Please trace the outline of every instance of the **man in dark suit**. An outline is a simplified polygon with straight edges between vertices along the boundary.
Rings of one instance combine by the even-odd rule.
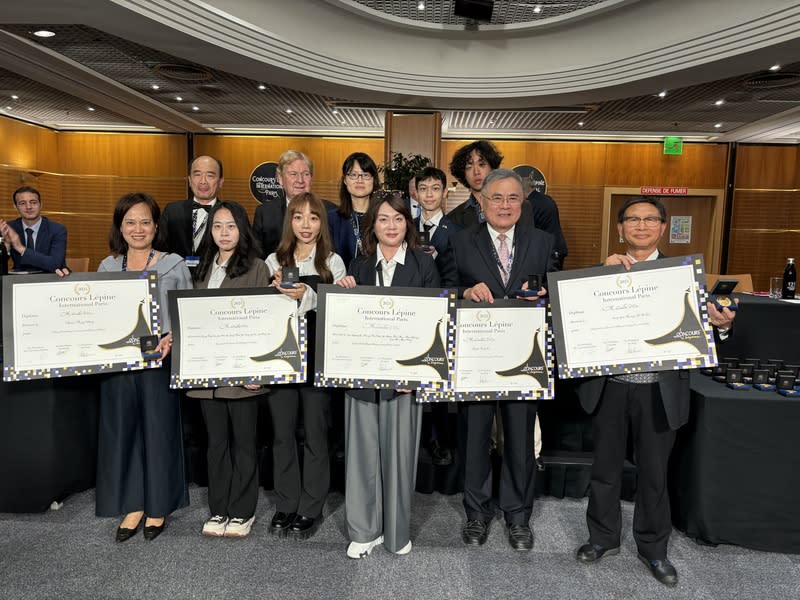
[[[568,251],[567,244],[561,228],[558,206],[552,197],[535,189],[534,172],[530,172],[529,177],[523,178],[523,187],[527,202],[531,204],[534,226],[550,233],[556,238],[556,250],[559,256],[559,269],[563,268],[563,263]]]
[[[40,194],[34,187],[22,186],[11,195],[15,206],[21,218],[8,222],[0,219],[0,234],[10,253],[16,270],[33,270],[52,272],[65,266],[67,231],[64,226],[40,215],[42,204]]]
[[[480,207],[485,220],[451,236],[446,254],[443,281],[444,287],[458,286],[460,295],[467,300],[491,303],[497,298],[513,298],[515,290],[527,290],[528,276],[556,270],[553,236],[520,221],[524,198],[520,177],[511,170],[497,169],[488,174],[482,184]],[[536,468],[533,436],[537,402],[516,400],[500,402],[504,434],[503,464],[498,502],[506,520],[509,544],[516,550],[530,550],[533,545],[533,533],[529,525],[534,497],[534,477]],[[465,461],[464,503],[467,521],[462,530],[462,540],[469,545],[484,544],[496,510],[492,502],[492,479],[489,446],[492,424],[498,402],[469,402],[460,407],[464,421],[462,451]],[[547,294],[543,287],[533,299]]]
[[[470,196],[465,202],[451,210],[446,216],[451,220],[464,228],[486,221],[479,200],[482,187],[486,178],[491,171],[500,167],[503,156],[491,142],[484,140],[478,140],[460,148],[455,152],[449,166],[451,173],[459,182],[470,190]],[[528,203],[523,203],[521,209],[520,224],[533,224],[532,206]]]
[[[159,226],[167,234],[166,250],[184,257],[188,266],[194,268],[199,262],[200,246],[205,230],[209,212],[216,202],[218,193],[224,183],[223,166],[219,159],[209,156],[199,156],[192,161],[189,167],[188,182],[193,194],[192,198],[167,204],[161,215]]]
[[[576,559],[591,564],[605,556],[619,553],[621,530],[620,496],[622,472],[627,447],[626,436],[629,423],[633,434],[638,477],[633,525],[633,533],[640,559],[660,583],[672,587],[678,583],[677,571],[667,558],[668,539],[672,528],[667,487],[667,466],[677,429],[687,422],[690,408],[689,371],[682,370],[618,375],[588,379],[578,387],[578,395],[584,409],[593,415],[594,452],[587,517],[589,541],[577,550]],[[658,245],[667,227],[665,206],[659,199],[641,196],[628,199],[619,211],[617,229],[627,248],[627,254],[610,255],[603,265],[623,265],[628,271],[633,263],[662,258]],[[708,307],[709,318],[722,340],[728,335],[735,313],[725,308],[721,313],[709,302]]]

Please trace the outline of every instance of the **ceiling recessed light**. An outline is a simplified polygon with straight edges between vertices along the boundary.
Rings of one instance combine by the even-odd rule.
[[[264,90],[266,89],[266,85],[262,84],[259,84],[258,87],[258,89],[263,91]]]
[[[192,105],[192,110],[194,111],[198,111],[200,110],[199,106],[195,106],[197,105],[193,106]]]
[[[578,122],[578,126],[581,127],[585,126],[583,121],[579,121],[581,122]]]
[[[778,64],[774,64],[776,65],[772,65],[769,69],[771,71],[776,71],[780,70],[781,66]]]
[[[424,0],[419,0],[417,7],[417,9],[421,11],[425,9],[425,4]]]
[[[344,125],[347,123],[343,120],[339,122],[341,123],[340,124]]]
[[[333,109],[332,114],[337,115],[339,114],[339,111],[338,110],[334,110]]]
[[[713,126],[716,128],[721,128],[723,124],[721,123],[717,123]]]
[[[150,87],[154,90],[159,90],[160,88],[160,86],[156,84],[154,84]]]
[[[87,110],[91,112],[94,112],[95,110],[95,108],[91,106],[87,107]]]
[[[48,38],[53,37],[56,35],[54,32],[47,30],[38,30],[34,32],[34,35],[41,38]]]
[[[537,14],[541,13],[542,9],[541,5],[535,5],[533,9],[533,12]]]
[[[184,99],[180,96],[176,96],[175,99],[176,101],[180,102]]]
[[[287,108],[285,112],[288,114],[292,114],[293,112],[294,111],[290,108]]]
[[[715,102],[714,104],[717,106],[720,106],[724,104],[725,102],[724,98],[716,101]]]
[[[14,109],[10,106],[6,106],[6,108],[5,106],[6,110],[10,111]]]
[[[14,100],[18,100],[19,98],[19,96],[17,95],[11,95],[11,99]]]
[[[667,96],[667,91],[662,91],[658,93],[658,97],[663,98]]]

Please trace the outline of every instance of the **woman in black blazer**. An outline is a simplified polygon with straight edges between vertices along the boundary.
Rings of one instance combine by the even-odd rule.
[[[414,391],[406,389],[391,390],[355,389],[345,393],[346,489],[346,521],[350,543],[346,552],[349,558],[364,558],[374,547],[383,543],[387,550],[397,554],[406,554],[411,551],[410,530],[411,503],[414,490],[421,423],[421,406],[416,403]],[[440,278],[432,257],[417,248],[417,237],[408,205],[400,192],[379,191],[373,194],[365,220],[363,242],[365,254],[354,259],[348,270],[348,276],[336,283],[350,289],[358,285],[376,285],[388,287],[440,287]]]

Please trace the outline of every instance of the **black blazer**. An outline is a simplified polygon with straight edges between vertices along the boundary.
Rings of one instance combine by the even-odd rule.
[[[15,269],[24,270],[35,269],[51,273],[65,265],[67,237],[67,230],[64,226],[45,217],[41,217],[41,222],[33,249],[27,249],[21,256],[12,246],[11,253]],[[17,233],[24,245],[26,241],[25,226],[20,218],[8,222],[9,226]]]
[[[511,297],[513,291],[520,288],[530,275],[537,274],[541,275],[558,270],[554,249],[555,240],[551,234],[518,222],[514,231],[513,265],[507,285],[503,285],[502,280],[493,249],[493,243],[486,224],[475,225],[450,236],[448,248],[441,262],[443,286],[448,287],[459,286],[459,296],[463,297],[464,290],[481,282],[487,285],[495,298]]]
[[[419,250],[407,249],[406,254],[405,264],[397,264],[395,270],[390,287],[440,287],[440,278],[437,269],[431,256]],[[376,285],[376,254],[366,256],[361,255],[354,258],[348,268],[348,275],[352,275],[358,285]],[[376,400],[375,390],[369,389],[351,389],[346,392],[359,400],[368,401]],[[380,390],[380,398],[391,398],[397,393],[393,390]]]
[[[256,208],[253,223],[253,231],[261,247],[261,255],[262,259],[275,252],[280,242],[282,235],[287,204],[285,199],[281,193],[275,198],[271,198],[266,200]]]
[[[192,216],[192,210],[193,198],[168,203],[162,212],[159,222],[159,227],[166,236],[166,251],[184,257],[193,255]]]

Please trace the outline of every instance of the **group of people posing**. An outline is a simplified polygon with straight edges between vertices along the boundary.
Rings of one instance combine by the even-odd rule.
[[[458,149],[450,164],[451,174],[471,191],[469,199],[446,215],[447,177],[441,170],[429,166],[413,179],[421,214],[415,218],[402,192],[380,190],[378,168],[368,155],[354,152],[343,161],[339,205],[329,204],[312,193],[313,163],[301,152],[287,151],[280,158],[276,175],[287,197],[260,204],[251,225],[242,205],[217,198],[224,182],[222,162],[205,155],[191,161],[188,179],[193,198],[168,204],[163,211],[148,194],[126,194],[116,204],[110,236],[111,255],[101,262],[99,271],[158,271],[161,307],[166,307],[168,290],[273,287],[298,302],[309,323],[309,340],[313,342],[317,285],[452,288],[465,300],[489,303],[527,289],[529,274],[546,274],[560,268],[567,250],[563,238],[538,228],[537,213],[552,211],[548,195],[527,194],[517,173],[499,167],[503,157],[490,142],[478,141]],[[254,385],[189,391],[200,402],[208,436],[209,515],[201,530],[207,536],[241,537],[249,534],[255,519],[258,488],[256,433],[258,395],[266,394],[273,425],[275,510],[268,527],[272,534],[306,539],[319,529],[329,485],[329,433],[333,391],[307,383],[264,387]],[[666,487],[666,466],[677,428],[687,421],[689,396],[687,371],[631,379],[621,376],[588,379],[579,389],[582,405],[594,415],[595,454],[588,511],[589,541],[577,550],[577,560],[589,563],[619,551],[621,530],[619,499],[629,421],[640,466],[633,532],[641,558],[659,582],[675,586],[678,577],[666,554],[671,525]],[[165,364],[162,368],[105,375],[101,384],[96,513],[100,516],[125,515],[117,530],[117,541],[129,540],[143,526],[144,537],[152,540],[164,530],[167,515],[189,503],[184,468],[179,394],[169,388],[169,359],[172,337],[168,311],[162,309],[163,336],[158,347]],[[422,415],[413,390],[348,389],[344,392],[345,506],[349,558],[365,558],[379,545],[398,555],[411,552],[410,524]],[[485,543],[498,509],[502,512],[508,543],[514,550],[529,551],[534,543],[531,521],[536,465],[533,440],[537,401],[469,402],[459,406],[459,445],[464,474],[462,542],[476,547]],[[608,257],[604,264],[629,266],[638,261],[659,259],[658,245],[666,228],[666,212],[660,200],[640,196],[627,201],[618,215],[618,229],[628,253]],[[490,442],[495,414],[499,409],[503,431],[502,467],[498,497],[493,499]],[[711,322],[728,336],[734,313],[708,306]],[[284,268],[299,268],[300,282],[291,287],[280,286]],[[304,431],[301,462],[296,434],[301,417]],[[525,298],[534,301],[547,294],[545,286]]]

